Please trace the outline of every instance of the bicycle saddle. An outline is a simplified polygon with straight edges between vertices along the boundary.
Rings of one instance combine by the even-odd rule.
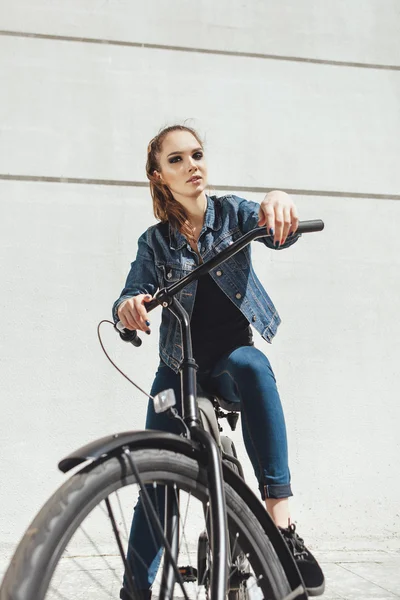
[[[197,393],[198,397],[204,397],[208,398],[211,402],[214,400],[217,402],[221,409],[230,412],[241,412],[241,406],[239,402],[232,402],[227,400],[221,396],[218,396],[210,390],[208,390],[197,382]]]
[[[197,401],[203,426],[214,438],[222,449],[221,443],[220,426],[217,419],[223,418],[227,418],[229,425],[233,431],[236,427],[238,416],[237,414],[230,415],[229,413],[236,413],[240,411],[240,404],[235,402],[230,402],[221,397],[219,397],[197,384]],[[222,414],[220,409],[228,412],[228,415]]]

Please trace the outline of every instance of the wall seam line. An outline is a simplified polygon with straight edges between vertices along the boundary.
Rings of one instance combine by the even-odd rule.
[[[226,56],[292,62],[352,68],[372,69],[379,70],[400,71],[400,65],[393,65],[374,63],[366,63],[354,61],[343,61],[324,59],[279,55],[240,51],[234,51],[202,48],[133,42],[107,39],[37,33],[0,30],[0,36],[42,39],[61,41],[96,44],[138,48],[173,51],[178,52],[197,53]]]
[[[269,190],[279,189],[285,191],[289,194],[296,195],[330,197],[338,197],[343,198],[347,197],[385,200],[400,200],[400,194],[395,194],[375,193],[332,190],[317,190],[293,188],[287,188],[280,186],[244,186],[239,185],[217,185],[209,186],[210,191],[242,192],[265,193]],[[0,174],[0,181],[10,181],[46,183],[76,184],[127,187],[147,188],[150,184],[145,181],[120,180],[88,178],[65,177],[22,175]]]

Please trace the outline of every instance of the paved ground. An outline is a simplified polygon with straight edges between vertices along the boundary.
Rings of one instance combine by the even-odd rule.
[[[400,552],[387,550],[364,550],[362,551],[318,551],[318,558],[326,576],[326,591],[322,598],[326,600],[361,600],[365,599],[388,600],[400,597]]]
[[[400,597],[400,550],[380,550],[372,549],[368,550],[351,551],[343,550],[316,551],[320,563],[325,573],[327,585],[325,594],[322,596],[323,600],[362,600],[366,599],[383,600],[391,600]],[[6,567],[5,560],[1,560],[0,565],[0,581]],[[118,594],[116,589],[115,598]],[[107,598],[111,597],[107,594]]]

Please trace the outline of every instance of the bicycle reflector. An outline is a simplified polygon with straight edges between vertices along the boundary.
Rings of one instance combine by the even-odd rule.
[[[161,413],[173,407],[176,403],[175,394],[173,389],[168,389],[159,393],[153,397],[154,404],[154,408],[156,413]]]

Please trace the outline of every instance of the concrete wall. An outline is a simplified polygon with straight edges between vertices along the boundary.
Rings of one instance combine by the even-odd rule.
[[[398,508],[399,404],[397,400],[400,327],[398,316],[399,274],[399,134],[400,60],[397,36],[400,23],[398,3],[386,0],[319,2],[195,2],[78,1],[0,0],[0,125],[1,365],[0,558],[4,564],[33,515],[64,478],[56,469],[56,462],[74,447],[111,432],[142,427],[146,401],[109,366],[98,345],[95,327],[101,318],[109,318],[111,305],[122,287],[140,233],[153,221],[144,170],[146,143],[162,125],[187,119],[205,136],[212,181],[219,193],[232,188],[240,195],[260,201],[262,190],[277,188],[292,190],[302,218],[324,218],[325,233],[307,236],[285,253],[266,252],[261,246],[253,249],[257,271],[279,309],[284,323],[272,348],[257,340],[275,368],[286,412],[294,492],[293,515],[307,540],[322,548],[398,544],[400,529]],[[104,325],[107,348],[140,385],[149,388],[157,362],[156,332],[138,351],[124,347]],[[256,487],[249,463],[244,459],[249,482]],[[245,456],[239,432],[233,436]]]

